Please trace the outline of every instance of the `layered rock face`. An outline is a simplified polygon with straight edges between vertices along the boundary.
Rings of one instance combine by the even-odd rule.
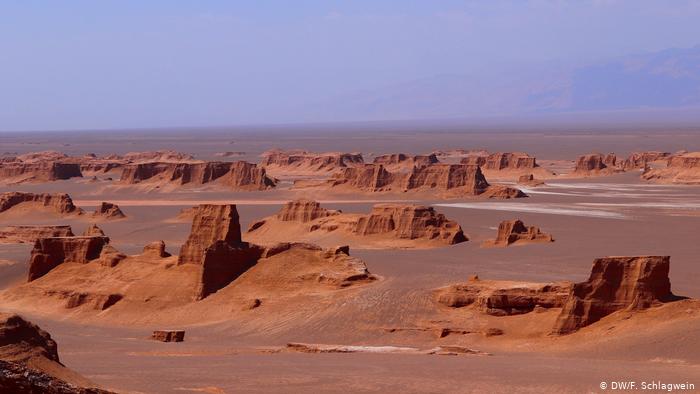
[[[499,152],[487,155],[480,154],[467,156],[460,161],[461,164],[472,165],[478,165],[484,169],[491,170],[520,169],[532,169],[538,167],[536,163],[536,158],[532,157],[525,153],[519,152]]]
[[[144,182],[162,182],[166,184],[184,185],[188,184],[197,185],[207,184],[216,181],[235,189],[246,190],[263,190],[275,186],[275,181],[267,176],[264,169],[258,167],[254,164],[241,161],[236,162],[212,162],[190,163],[162,162],[151,162],[125,165],[120,182],[127,184],[136,184]]]
[[[616,311],[625,310],[642,310],[674,299],[668,275],[670,263],[670,256],[639,256],[635,257],[608,257],[595,259],[589,280],[574,285],[553,329],[553,333],[560,334],[567,334],[589,325]]]
[[[76,214],[82,213],[82,211],[74,205],[72,200],[68,194],[60,193],[53,194],[45,193],[38,194],[22,192],[5,192],[0,195],[0,213],[7,211],[23,204],[30,204],[44,208],[47,208],[61,215]]]
[[[82,177],[80,165],[75,163],[51,162],[30,162],[15,161],[11,162],[0,162],[0,181],[18,182],[43,182],[68,179],[76,177]]]
[[[68,237],[73,235],[71,227],[67,225],[47,226],[36,225],[38,226],[11,226],[0,228],[0,243],[34,243],[38,238],[55,237]]]
[[[436,212],[432,207],[404,204],[385,204],[375,205],[370,214],[343,213],[339,211],[322,208],[318,202],[307,200],[298,200],[287,203],[275,216],[266,218],[251,225],[246,235],[247,238],[259,243],[268,244],[292,239],[296,241],[320,241],[329,234],[346,237],[341,241],[363,246],[381,245],[385,248],[398,247],[432,247],[456,244],[468,240],[458,223],[448,219],[442,214]],[[398,243],[390,240],[404,241]]]
[[[118,205],[112,203],[106,202],[102,202],[96,211],[92,214],[93,218],[108,220],[121,219],[127,217],[121,210]]]
[[[555,241],[550,234],[543,233],[537,226],[525,226],[523,222],[519,220],[512,220],[510,221],[504,221],[500,223],[496,239],[485,242],[483,246],[504,247],[514,244],[535,243],[546,243]]]
[[[525,174],[527,175],[523,175],[519,176],[517,184],[532,187],[541,186],[545,184],[545,182],[541,180],[535,178],[534,174]]]
[[[444,165],[435,165],[415,168],[407,176],[402,184],[404,190],[409,190],[423,188],[435,188],[441,190],[450,190],[459,188],[463,188],[467,194],[476,195],[482,194],[490,186],[483,175],[479,167],[463,165],[454,165],[446,164]]]
[[[28,281],[33,281],[43,276],[59,265],[65,262],[74,262],[84,264],[99,258],[103,248],[109,241],[108,237],[100,236],[81,236],[77,237],[63,237],[41,238],[36,241],[30,257],[29,266]]]
[[[424,155],[417,155],[413,156],[400,153],[396,153],[394,154],[387,154],[378,156],[374,158],[373,163],[385,166],[385,167],[398,169],[403,168],[410,168],[416,166],[420,167],[439,163],[438,157],[434,154]]]
[[[56,343],[47,332],[42,330],[37,326],[25,320],[21,317],[17,315],[5,314],[0,314],[0,359],[7,361],[18,362],[26,362],[35,357],[43,357],[53,361],[59,362],[59,357]]]
[[[567,282],[544,284],[527,284],[512,282],[503,282],[474,280],[468,283],[453,285],[439,290],[436,295],[437,302],[448,307],[457,308],[473,306],[483,313],[496,316],[502,316],[522,314],[532,312],[537,307],[546,309],[560,307],[564,305],[568,297],[572,284]]]
[[[396,178],[393,174],[389,173],[383,165],[366,164],[357,167],[345,168],[341,173],[337,174],[330,184],[333,186],[347,185],[360,190],[373,192],[390,190],[392,184]]]
[[[665,160],[671,156],[671,152],[649,151],[644,152],[634,152],[626,159],[622,163],[622,168],[625,170],[642,169],[646,168],[648,164],[656,161]]]
[[[370,214],[359,218],[353,230],[358,235],[367,236],[375,234],[391,234],[398,239],[418,239],[439,240],[447,244],[456,244],[467,240],[461,228],[456,222],[449,220],[443,214],[439,214],[431,207],[410,205],[382,204],[374,206]]]
[[[148,244],[144,246],[143,251],[144,256],[160,258],[166,258],[172,255],[165,250],[166,245],[164,241],[160,240],[161,241],[155,241]]]
[[[315,153],[303,151],[289,151],[273,150],[264,153],[261,166],[268,169],[282,173],[286,171],[291,172],[331,172],[340,170],[346,168],[364,164],[363,156],[358,153],[342,153],[338,152],[322,153]]]
[[[690,184],[700,184],[700,152],[691,152],[678,154],[671,156],[667,159],[667,164],[666,168],[647,168],[642,175],[642,179],[665,183]]]
[[[82,235],[85,236],[105,236],[104,232],[100,227],[93,223],[84,231]]]
[[[294,221],[304,223],[313,221],[317,219],[340,214],[340,211],[330,210],[321,207],[319,202],[301,199],[288,202],[283,207],[276,215],[279,220],[284,221]]]
[[[599,153],[594,153],[580,156],[577,161],[574,170],[574,174],[581,175],[593,175],[601,173],[610,173],[620,171],[617,162],[617,157],[613,152],[606,155],[603,155]]]
[[[200,278],[196,295],[196,299],[202,299],[227,285],[255,264],[263,252],[262,248],[242,242],[238,213],[235,205],[200,205],[196,210],[189,238],[181,248],[177,264],[195,264],[201,267]]]

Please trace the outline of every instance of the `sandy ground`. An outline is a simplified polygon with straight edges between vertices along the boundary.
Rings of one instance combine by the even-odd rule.
[[[474,348],[492,352],[493,356],[458,356],[270,353],[262,350],[292,341],[346,344],[400,345],[414,339],[385,335],[369,337],[367,331],[343,329],[370,319],[374,325],[395,326],[422,314],[429,306],[418,296],[437,287],[463,281],[474,272],[483,278],[531,281],[586,280],[594,257],[609,255],[671,255],[671,284],[675,294],[699,298],[698,231],[700,224],[700,186],[648,185],[635,172],[605,177],[548,181],[547,186],[527,190],[530,198],[511,201],[445,201],[428,197],[404,196],[406,200],[432,205],[462,226],[471,241],[451,247],[427,250],[351,250],[352,254],[363,259],[371,272],[385,278],[336,315],[306,325],[297,321],[286,329],[254,332],[239,329],[234,322],[187,326],[186,342],[178,344],[155,343],[145,338],[155,326],[122,327],[112,324],[86,323],[23,312],[55,336],[64,364],[105,387],[126,392],[153,393],[310,392],[600,392],[600,382],[617,380],[691,382],[700,388],[700,360],[691,354],[700,354],[700,324],[694,321],[684,328],[685,336],[653,333],[659,337],[627,336],[621,345],[556,352],[518,344],[493,346],[475,339]],[[272,138],[243,133],[188,137],[165,134],[126,140],[112,135],[104,139],[69,136],[59,139],[48,134],[33,142],[23,135],[0,136],[3,151],[60,150],[71,154],[124,152],[140,150],[175,149],[212,159],[220,151],[244,151],[248,160],[257,161],[260,153],[273,147],[347,151],[424,153],[433,149],[478,148],[525,151],[543,159],[564,160],[592,151],[625,153],[636,150],[700,150],[700,134],[684,131],[640,135],[633,132],[599,134],[573,131],[568,133],[444,133],[437,136],[386,134],[380,143],[366,135],[280,135]],[[129,218],[120,221],[99,223],[118,249],[130,254],[139,253],[144,244],[156,239],[164,239],[170,252],[177,253],[190,231],[189,222],[173,220],[182,208],[204,202],[238,203],[242,227],[276,212],[282,203],[297,195],[287,190],[245,193],[184,191],[172,193],[136,193],[125,189],[103,190],[83,181],[63,181],[45,184],[0,186],[0,191],[57,191],[70,193],[77,205],[89,209],[104,200],[118,203]],[[553,235],[556,243],[483,250],[480,242],[494,237],[499,221],[518,218]],[[0,245],[0,290],[24,280],[30,245]],[[304,195],[322,201],[325,208],[367,213],[374,202],[401,199],[393,196]],[[91,223],[83,218],[62,219],[43,215],[0,216],[0,225],[25,224],[71,224],[76,235]]]

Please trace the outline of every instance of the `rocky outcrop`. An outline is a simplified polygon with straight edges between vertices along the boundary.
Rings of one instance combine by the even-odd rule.
[[[128,162],[174,162],[191,161],[195,160],[194,156],[189,154],[171,150],[161,150],[157,151],[131,152],[125,154],[121,157],[117,156],[111,158],[120,158]]]
[[[521,185],[531,187],[541,186],[545,184],[545,182],[541,180],[535,178],[534,174],[527,174],[519,176],[517,184]]]
[[[0,162],[0,182],[18,183],[27,182],[44,182],[60,180],[64,180],[76,177],[82,177],[80,165],[75,163],[51,162],[46,162],[30,163],[18,161],[12,162]]]
[[[339,211],[322,208],[318,202],[307,200],[297,200],[288,203],[275,215],[253,223],[246,234],[247,239],[267,245],[288,240],[321,242],[331,234],[337,234],[332,240],[342,235],[343,241],[356,245],[388,248],[433,247],[456,244],[468,240],[457,223],[436,212],[433,207],[405,204],[383,204],[375,205],[369,214],[343,213]]]
[[[304,223],[313,221],[317,219],[340,214],[340,211],[326,209],[321,207],[319,203],[315,201],[301,199],[288,202],[283,207],[276,215],[279,220],[284,221],[294,221]]]
[[[572,284],[568,282],[541,284],[535,283],[531,284],[515,282],[481,281],[477,279],[464,284],[453,285],[438,290],[435,295],[438,303],[453,308],[460,308],[470,306],[474,307],[483,313],[496,316],[502,316],[522,314],[531,312],[538,308],[555,308],[562,307],[568,298]]]
[[[550,234],[543,233],[537,226],[525,226],[523,222],[519,220],[502,221],[499,226],[496,239],[484,242],[483,247],[503,247],[515,244],[540,243],[547,243],[555,241]]]
[[[438,157],[434,154],[424,155],[417,155],[413,156],[402,153],[396,153],[394,154],[387,154],[378,156],[374,158],[373,163],[376,164],[382,165],[387,168],[398,169],[403,169],[401,168],[409,169],[414,166],[421,167],[439,163]]]
[[[460,163],[468,165],[477,165],[486,170],[526,169],[533,169],[537,167],[536,158],[530,156],[526,153],[518,152],[500,152],[486,155],[482,154],[474,154],[461,159]]]
[[[667,159],[671,156],[671,152],[649,151],[643,152],[634,152],[626,159],[622,162],[621,166],[623,170],[645,169],[650,163]]]
[[[673,155],[668,158],[666,163],[666,167],[656,168],[651,168],[647,167],[642,175],[642,179],[662,183],[687,184],[700,184],[700,152],[686,152]]]
[[[558,334],[567,334],[594,323],[611,313],[622,310],[642,310],[674,299],[668,275],[670,263],[670,256],[639,256],[635,257],[607,257],[594,260],[591,274],[588,280],[574,285],[556,322],[553,333]]]
[[[48,209],[60,215],[82,214],[82,210],[75,206],[72,200],[68,194],[60,193],[51,194],[49,193],[42,193],[38,194],[23,192],[5,192],[0,195],[0,213],[5,212],[16,207],[23,206],[28,206],[37,207],[41,209]]]
[[[183,330],[155,330],[152,334],[151,338],[158,341],[165,342],[180,342],[184,341],[185,331]]]
[[[364,191],[374,192],[390,190],[397,177],[387,171],[383,165],[367,164],[358,166],[346,168],[338,174],[330,181],[331,187],[344,186],[348,186],[354,189],[358,189]]]
[[[46,331],[42,330],[36,325],[29,322],[17,315],[0,313],[0,359],[7,361],[18,362],[26,362],[35,357],[42,357],[59,363],[59,356],[57,350],[57,344]]]
[[[0,243],[34,243],[38,238],[53,237],[64,237],[73,236],[71,227],[67,225],[38,225],[34,226],[28,225],[24,225],[20,226],[11,226],[0,228]]]
[[[89,226],[85,230],[82,235],[85,236],[105,236],[105,234],[103,230],[98,226],[94,223]]]
[[[125,165],[120,182],[126,184],[137,184],[147,182],[160,184],[183,185],[202,185],[216,182],[236,190],[263,190],[275,186],[275,180],[267,176],[264,168],[259,168],[254,164],[242,161],[235,162],[207,162],[189,163],[167,162],[151,162]]]
[[[100,236],[80,236],[76,237],[61,237],[41,238],[36,241],[29,260],[29,266],[28,281],[30,282],[43,276],[59,265],[65,262],[72,262],[84,264],[99,258],[103,248],[109,241],[108,237]]]
[[[605,155],[597,153],[580,156],[577,161],[573,173],[576,175],[584,176],[608,174],[621,171],[621,168],[618,166],[616,154],[612,153]]]
[[[112,203],[106,202],[102,202],[100,206],[97,209],[92,215],[93,218],[103,220],[111,220],[122,219],[126,217],[126,216],[121,210],[118,205]]]
[[[155,241],[148,244],[144,246],[143,251],[143,255],[148,257],[163,258],[169,257],[172,255],[165,250],[166,245],[164,241],[160,240],[161,241]]]
[[[362,155],[358,153],[342,153],[338,152],[322,153],[315,153],[303,151],[291,151],[273,150],[264,153],[261,165],[264,168],[282,175],[286,173],[328,173],[363,164],[364,162]]]
[[[359,217],[352,232],[361,236],[369,236],[377,234],[391,234],[394,238],[405,239],[414,239],[435,240],[449,245],[468,241],[461,228],[456,222],[449,220],[442,214],[438,214],[432,207],[412,205],[386,204],[374,205],[371,213],[366,216]]]

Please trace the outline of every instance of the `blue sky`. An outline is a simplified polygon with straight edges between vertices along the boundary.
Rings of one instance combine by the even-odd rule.
[[[582,1],[397,1],[177,1],[28,1],[0,2],[0,130],[28,130],[150,127],[360,120],[411,117],[421,100],[396,103],[391,112],[367,111],[378,100],[397,86],[438,79],[445,85],[444,75],[458,78],[465,92],[476,81],[493,87],[495,97],[508,95],[517,78],[506,88],[498,82],[518,74],[525,81],[532,74],[554,74],[619,57],[674,48],[690,48],[700,43],[700,1],[618,1],[612,0]],[[364,105],[356,111],[344,111],[347,99],[365,93]],[[431,105],[438,106],[442,89],[435,92]],[[424,94],[423,88],[408,90],[409,94]],[[460,115],[458,106],[448,115]]]

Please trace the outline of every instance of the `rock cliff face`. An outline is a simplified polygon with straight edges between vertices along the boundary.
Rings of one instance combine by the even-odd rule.
[[[292,240],[318,242],[334,234],[330,239],[337,241],[338,237],[342,237],[342,241],[356,245],[388,248],[397,247],[432,247],[456,244],[468,240],[457,223],[436,212],[432,207],[403,204],[383,204],[375,205],[369,214],[344,213],[323,208],[316,201],[299,200],[286,203],[278,214],[264,219],[253,224],[246,234],[246,238],[255,242],[267,244]]]
[[[459,224],[446,218],[444,214],[439,214],[431,207],[410,205],[386,204],[374,205],[371,213],[358,219],[353,232],[362,236],[368,236],[376,234],[389,234],[400,239],[418,239],[437,240],[446,244],[454,244],[468,241]]]
[[[279,220],[284,221],[294,221],[304,223],[314,221],[316,219],[340,214],[340,211],[330,210],[321,207],[319,203],[315,201],[301,199],[288,202],[283,207],[276,215]]]
[[[650,163],[667,159],[671,156],[671,152],[649,151],[644,152],[633,152],[628,158],[623,161],[621,166],[625,170],[643,169],[647,167]]]
[[[54,194],[44,193],[39,194],[22,192],[5,192],[0,195],[0,213],[4,212],[19,206],[30,206],[48,209],[60,215],[81,214],[82,210],[76,207],[68,194],[58,193]]]
[[[387,168],[398,170],[399,169],[409,169],[415,166],[420,167],[439,163],[438,157],[434,154],[424,155],[417,155],[413,156],[401,153],[397,153],[393,154],[387,154],[378,156],[374,158],[373,163],[376,164],[382,165]]]
[[[84,231],[82,235],[85,236],[105,236],[105,234],[103,230],[95,224],[93,223]]]
[[[510,221],[504,221],[500,223],[496,239],[484,242],[483,246],[488,247],[503,247],[515,244],[538,243],[546,243],[555,241],[550,234],[543,233],[538,227],[532,226],[525,226],[523,222],[519,220],[512,220]]]
[[[125,165],[120,182],[126,184],[137,184],[146,182],[179,185],[202,185],[216,181],[237,190],[263,190],[275,186],[275,181],[267,176],[264,169],[258,168],[255,164],[240,161],[236,162],[211,162],[189,163],[163,162],[150,162]]]
[[[483,313],[496,316],[502,316],[522,314],[532,312],[536,307],[543,308],[551,308],[562,307],[567,300],[572,284],[568,282],[541,284],[529,284],[514,282],[483,281],[477,279],[464,284],[459,284],[440,289],[436,292],[436,299],[438,303],[453,308],[458,308],[471,306],[476,308]]]
[[[161,241],[155,241],[148,244],[144,246],[143,251],[143,255],[148,257],[163,258],[169,257],[172,255],[165,250],[166,245],[164,241],[160,240]]]
[[[519,176],[518,180],[518,184],[521,185],[531,187],[541,186],[545,184],[545,182],[541,180],[535,178],[534,174],[525,174],[527,175],[523,175]]]
[[[560,334],[567,334],[589,325],[616,311],[623,310],[639,310],[648,308],[674,299],[668,275],[670,262],[670,256],[640,256],[636,257],[613,257],[599,258],[594,261],[590,277],[586,282],[576,283],[573,287],[565,304],[556,322],[553,333]]]
[[[37,326],[25,320],[21,316],[10,314],[0,314],[0,359],[7,361],[18,362],[26,362],[35,357],[43,357],[56,362],[60,362],[56,343],[47,332],[42,330]]]
[[[647,168],[642,175],[642,179],[663,183],[690,184],[700,184],[700,152],[690,152],[688,153],[683,153],[671,156],[667,160],[667,166],[664,168]]]
[[[358,153],[343,153],[337,152],[321,153],[317,153],[302,151],[291,151],[273,150],[264,153],[261,166],[266,169],[282,175],[286,173],[296,174],[307,173],[328,173],[363,164],[364,162],[362,155]]]
[[[613,152],[606,155],[603,155],[599,153],[594,153],[580,156],[577,161],[574,170],[574,175],[586,176],[604,174],[608,174],[621,171],[621,167],[618,167],[617,158]]]
[[[524,169],[533,169],[537,167],[536,158],[532,157],[525,153],[519,152],[500,152],[486,155],[481,154],[471,155],[461,159],[461,164],[472,165],[477,165],[486,170]]]
[[[111,220],[122,219],[126,217],[126,216],[121,210],[118,205],[112,203],[106,202],[102,202],[98,208],[92,215],[93,218],[105,220]]]
[[[82,176],[79,164],[58,162],[41,162],[31,163],[18,161],[12,162],[0,162],[0,182],[18,183],[29,182],[45,182],[59,180],[63,180]]]
[[[28,281],[30,282],[43,276],[59,265],[65,262],[73,262],[85,264],[100,257],[103,248],[109,241],[108,237],[100,236],[81,236],[77,237],[63,237],[41,238],[36,241],[30,257],[29,266]]]
[[[0,243],[34,243],[38,238],[55,237],[68,237],[73,235],[71,227],[67,225],[56,225],[58,226],[48,225],[44,226],[38,225],[36,226],[11,226],[0,228]]]
[[[436,191],[454,196],[467,195],[476,196],[481,195],[500,198],[522,197],[527,196],[517,189],[503,186],[490,186],[486,179],[478,166],[455,164],[434,164],[422,166],[414,166],[408,171],[390,173],[382,164],[368,164],[361,167],[349,168],[337,175],[329,184],[333,187],[343,186],[370,192],[391,191],[403,192],[416,191]]]

